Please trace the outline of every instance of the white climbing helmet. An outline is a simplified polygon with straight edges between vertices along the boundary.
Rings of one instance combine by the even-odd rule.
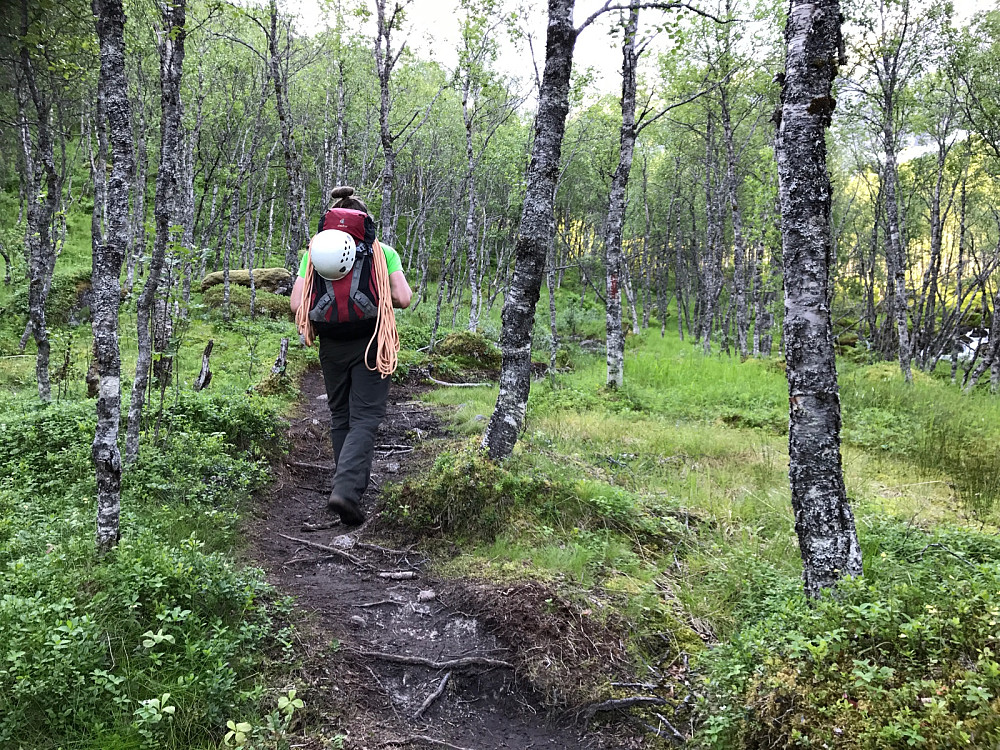
[[[356,259],[356,243],[353,236],[345,232],[334,229],[328,229],[320,232],[313,237],[310,248],[311,257],[313,266],[320,276],[329,281],[336,281],[347,275],[353,267]]]

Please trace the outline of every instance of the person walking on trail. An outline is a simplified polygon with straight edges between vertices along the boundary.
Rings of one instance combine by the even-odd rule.
[[[332,206],[321,218],[318,230],[302,260],[289,302],[307,346],[318,336],[319,354],[331,417],[331,435],[336,465],[333,490],[328,501],[328,509],[338,514],[345,525],[359,525],[366,519],[360,501],[369,481],[377,430],[385,415],[390,383],[399,347],[392,307],[404,309],[410,305],[412,292],[403,273],[399,253],[375,239],[375,224],[363,200],[356,196],[352,187],[336,187],[332,193]]]

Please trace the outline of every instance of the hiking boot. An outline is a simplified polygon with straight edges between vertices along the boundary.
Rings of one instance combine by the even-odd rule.
[[[357,502],[346,499],[334,492],[330,496],[327,505],[328,510],[337,513],[340,517],[342,523],[349,526],[354,526],[362,524],[366,518],[364,513]]]

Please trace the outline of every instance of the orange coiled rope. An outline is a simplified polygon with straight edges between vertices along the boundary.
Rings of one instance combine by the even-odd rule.
[[[378,295],[378,305],[375,331],[365,350],[365,363],[369,370],[379,372],[383,378],[389,377],[397,369],[400,344],[392,303],[387,264],[384,253],[377,239],[373,247],[373,269]],[[307,346],[311,346],[315,338],[314,330],[309,317],[309,302],[312,296],[314,273],[311,257],[311,241],[301,299],[295,318],[298,329]],[[377,342],[375,367],[368,366],[368,358],[372,344]]]
[[[309,318],[310,304],[313,289],[314,269],[311,258],[312,238],[307,253],[307,264],[299,307],[296,309],[295,320],[300,335],[301,335],[306,346],[312,346],[315,336],[313,327]]]

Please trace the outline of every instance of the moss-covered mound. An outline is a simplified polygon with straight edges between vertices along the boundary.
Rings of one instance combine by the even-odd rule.
[[[291,319],[291,314],[288,298],[283,296],[258,289],[256,293],[255,314],[276,319]],[[233,285],[230,288],[230,307],[232,315],[237,316],[249,317],[250,309],[250,290],[245,287]],[[203,296],[204,303],[212,308],[221,309],[223,304],[224,287],[220,285],[208,289]]]
[[[451,334],[442,340],[435,348],[435,353],[452,358],[461,365],[473,369],[498,369],[501,364],[501,353],[497,346],[479,332],[464,331]]]
[[[254,269],[254,284],[258,291],[263,290],[275,294],[289,294],[295,278],[285,267]],[[230,284],[250,288],[249,270],[243,270],[231,270],[229,274]],[[205,292],[212,287],[220,286],[224,283],[223,272],[219,271],[207,275],[201,282],[201,291]]]

